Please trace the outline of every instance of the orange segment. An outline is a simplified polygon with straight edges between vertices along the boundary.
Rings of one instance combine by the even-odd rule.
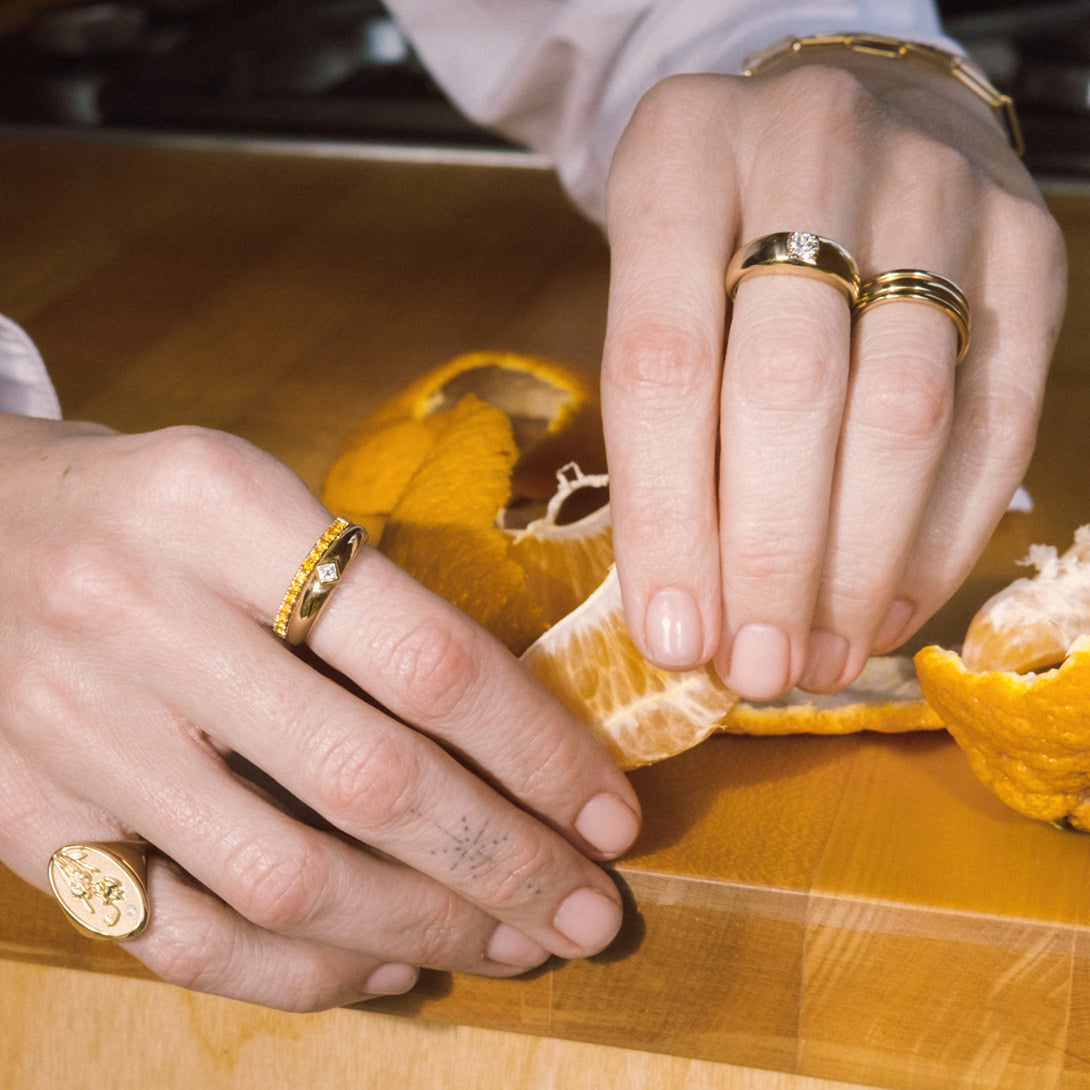
[[[710,667],[679,674],[662,671],[644,661],[633,643],[624,620],[619,583],[612,569],[604,582],[580,607],[551,628],[522,655],[523,662],[580,718],[588,724],[622,768],[631,769],[687,750],[708,736],[737,699]]]
[[[915,661],[924,694],[966,754],[976,775],[1010,807],[1030,817],[1066,823],[1078,829],[1090,830],[1090,691],[1090,636],[1077,638],[1061,667],[1039,674],[1020,674],[1008,671],[971,672],[956,653],[931,646],[918,651]]]
[[[971,621],[962,650],[962,657],[968,670],[1037,670],[1063,661],[1069,647],[1080,634],[1090,633],[1090,525],[1076,531],[1074,543],[1061,557],[1053,547],[1037,545],[1032,548],[1026,562],[1038,568],[1036,576],[1016,580],[986,602]]]

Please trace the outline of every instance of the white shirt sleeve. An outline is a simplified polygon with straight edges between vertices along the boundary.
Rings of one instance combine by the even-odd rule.
[[[61,417],[60,405],[40,354],[26,333],[12,321],[0,316],[0,411],[56,419]]]
[[[944,36],[933,0],[555,0],[386,0],[387,7],[437,81],[468,116],[550,157],[572,199],[597,223],[603,220],[605,182],[613,152],[640,96],[661,78],[680,73],[739,73],[747,55],[786,36],[845,31],[877,33],[959,49]]]

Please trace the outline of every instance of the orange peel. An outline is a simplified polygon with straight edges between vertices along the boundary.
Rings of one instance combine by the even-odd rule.
[[[958,653],[929,645],[917,653],[915,661],[923,692],[965,754],[978,778],[1012,809],[1033,818],[1065,824],[1090,831],[1090,687],[1090,637],[1077,637],[1060,667],[1045,672],[1022,674],[1011,671],[969,671]]]

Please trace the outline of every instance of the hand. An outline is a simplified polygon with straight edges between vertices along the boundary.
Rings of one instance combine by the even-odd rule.
[[[617,560],[630,627],[642,653],[662,667],[681,669],[712,659],[729,685],[751,699],[773,699],[797,683],[816,692],[839,689],[854,680],[869,654],[892,651],[944,602],[967,575],[1017,487],[1031,455],[1047,367],[1062,316],[1066,265],[1059,231],[986,104],[948,76],[883,59],[838,55],[838,67],[809,65],[760,77],[675,77],[655,87],[640,104],[616,152],[610,179],[606,217],[614,261],[602,386]],[[971,304],[971,347],[955,372],[955,327],[934,307],[891,302],[863,314],[853,330],[844,297],[832,286],[799,276],[771,275],[743,280],[731,309],[724,294],[724,272],[734,251],[765,233],[800,230],[831,238],[853,254],[864,277],[895,268],[919,268],[945,276],[961,286]]]
[[[410,988],[419,965],[506,977],[548,958],[591,955],[611,941],[621,921],[620,896],[594,862],[620,854],[637,835],[638,805],[630,786],[586,730],[483,631],[369,548],[359,554],[310,633],[311,650],[371,696],[366,700],[290,651],[271,632],[272,619],[296,567],[332,519],[297,478],[272,458],[229,436],[189,428],[125,437],[91,426],[0,416],[0,857],[27,880],[44,888],[48,856],[65,843],[144,837],[156,848],[149,863],[150,927],[127,948],[163,978],[186,986],[289,1009],[314,1009]]]

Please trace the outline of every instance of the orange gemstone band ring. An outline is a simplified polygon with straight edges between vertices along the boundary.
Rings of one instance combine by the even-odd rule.
[[[337,586],[346,569],[367,538],[366,530],[338,517],[317,541],[298,569],[283,597],[273,627],[274,632],[292,647],[303,642],[323,606]]]
[[[807,232],[776,232],[760,237],[739,250],[732,259],[726,272],[725,285],[728,295],[733,298],[740,283],[748,277],[779,273],[799,275],[828,283],[843,293],[849,305],[854,305],[860,289],[860,279],[857,266],[850,254],[835,242]]]

